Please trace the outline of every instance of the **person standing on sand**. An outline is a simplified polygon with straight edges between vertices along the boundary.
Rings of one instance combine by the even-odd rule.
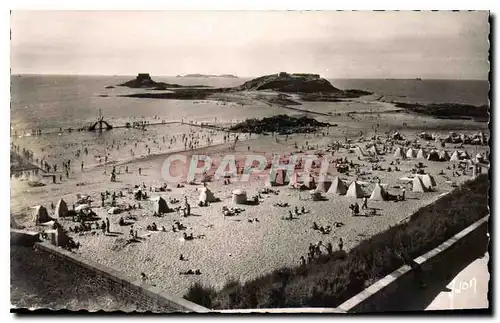
[[[364,197],[363,198],[363,202],[362,209],[368,209],[368,204],[367,206],[368,200],[366,196]]]
[[[343,242],[342,238],[340,238],[338,244],[339,250],[342,251],[343,249]]]
[[[81,163],[81,170],[83,173],[84,164],[83,160]]]
[[[106,225],[107,233],[110,233],[110,222],[108,216],[106,219]]]
[[[140,168],[138,169],[139,175],[142,175],[142,169]]]
[[[406,191],[404,187],[402,190],[402,201],[406,200],[405,199],[405,191]]]

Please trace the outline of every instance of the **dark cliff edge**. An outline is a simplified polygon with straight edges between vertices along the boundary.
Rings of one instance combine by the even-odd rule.
[[[411,112],[428,115],[442,119],[463,119],[472,120],[480,122],[489,122],[489,109],[488,105],[475,106],[473,105],[453,103],[439,103],[423,104],[415,103],[393,102],[397,108],[398,107],[403,108]]]

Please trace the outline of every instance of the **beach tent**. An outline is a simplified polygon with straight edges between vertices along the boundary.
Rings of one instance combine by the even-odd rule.
[[[170,212],[170,210],[166,201],[166,200],[161,197],[158,197],[155,201],[155,206],[154,211],[157,215],[161,215]]]
[[[394,158],[403,159],[405,158],[405,156],[402,151],[402,149],[403,148],[400,147],[396,148],[394,155]]]
[[[433,151],[430,151],[427,157],[427,160],[432,161],[439,161],[440,159],[439,153],[435,150],[431,150]]]
[[[316,188],[316,183],[313,177],[309,174],[307,174],[303,180],[303,183],[302,183],[305,188],[312,190]]]
[[[429,174],[426,174],[422,176],[422,181],[425,186],[427,189],[431,189],[436,186],[436,183],[433,177]]]
[[[64,231],[61,225],[56,225],[55,229],[48,230],[44,232],[47,234],[47,238],[50,242],[52,244],[58,247],[63,247],[69,244],[70,239],[69,237]]]
[[[33,208],[35,209],[33,216],[33,222],[37,225],[38,225],[45,222],[51,221],[52,219],[48,214],[47,210],[44,206],[40,205],[37,206]]]
[[[17,224],[17,222],[15,220],[13,215],[11,213],[10,215],[10,228],[15,229],[21,229],[21,226]]]
[[[441,150],[439,154],[439,159],[442,161],[449,161],[450,159],[450,157],[447,151],[443,150]]]
[[[214,195],[209,189],[208,187],[201,187],[200,190],[199,201],[202,202],[215,202],[216,200],[215,196]]]
[[[349,186],[348,191],[347,189],[346,197],[357,198],[365,197],[363,196],[365,195],[362,189],[360,184],[356,181],[353,181]]]
[[[272,169],[269,174],[268,181],[266,182],[267,186],[278,186],[285,185],[287,184],[286,177],[286,171],[283,169]]]
[[[413,186],[412,191],[415,192],[426,192],[426,189],[423,183],[421,178],[419,176],[415,176],[413,180]]]
[[[425,159],[425,153],[423,149],[419,149],[418,153],[417,151],[417,157],[415,158],[420,159]]]
[[[67,203],[62,199],[60,199],[57,203],[55,209],[55,217],[57,218],[62,217],[66,217],[68,214],[68,210]]]
[[[358,158],[359,157],[364,157],[365,155],[365,154],[359,146],[356,146],[354,149],[354,151]]]
[[[295,188],[298,184],[298,176],[297,172],[293,172],[289,182],[288,186],[291,187]]]
[[[460,157],[459,159],[458,151],[455,150],[451,156],[450,159],[450,161],[459,161]]]
[[[323,181],[319,181],[316,188],[316,191],[324,193],[328,192],[326,188],[329,183],[330,182]]]
[[[337,176],[333,179],[331,186],[327,192],[327,194],[340,195],[345,195],[347,191],[347,187],[343,181]]]
[[[373,155],[378,155],[379,153],[375,145],[371,146],[368,150],[368,152],[372,154]]]
[[[247,195],[245,191],[239,189],[232,191],[232,202],[235,204],[246,204],[247,200]]]
[[[384,201],[387,200],[387,194],[384,188],[378,183],[376,183],[374,188],[369,199],[372,200],[380,201]]]
[[[406,153],[406,157],[409,158],[414,158],[415,156],[414,150],[411,148],[409,148]]]
[[[470,159],[470,158],[467,152],[465,151],[463,151],[460,155],[460,159]]]

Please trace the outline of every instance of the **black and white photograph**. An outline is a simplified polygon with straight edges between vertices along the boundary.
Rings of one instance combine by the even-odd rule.
[[[43,310],[167,313],[316,313],[340,315],[367,313],[432,313],[474,310],[477,314],[490,312],[490,208],[492,131],[490,127],[490,11],[443,11],[149,10],[11,10],[10,21],[10,311]]]

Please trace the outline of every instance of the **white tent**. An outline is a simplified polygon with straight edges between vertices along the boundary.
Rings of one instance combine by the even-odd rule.
[[[371,146],[368,150],[368,152],[372,154],[373,155],[378,155],[379,153],[375,145]]]
[[[405,156],[403,152],[401,147],[397,147],[394,154],[394,158],[403,159],[405,158]]]
[[[52,219],[48,214],[47,210],[44,206],[40,205],[37,206],[33,208],[35,209],[33,216],[33,222],[37,225],[52,220]]]
[[[298,176],[297,172],[293,172],[289,182],[288,186],[291,187],[295,188],[298,184]]]
[[[346,197],[356,198],[360,198],[365,196],[364,192],[360,185],[357,181],[353,181],[349,186],[348,191],[347,189]]]
[[[459,161],[460,157],[459,159],[458,151],[455,150],[451,156],[450,159],[450,161]]]
[[[427,160],[432,161],[439,161],[440,159],[439,153],[435,150],[431,150],[428,155],[427,158]]]
[[[384,201],[387,200],[387,194],[384,188],[378,183],[376,183],[374,188],[369,199],[372,200]]]
[[[62,217],[66,217],[68,213],[68,209],[67,204],[63,199],[60,199],[57,203],[55,209],[55,217],[57,218]]]
[[[209,189],[208,187],[201,187],[200,190],[199,201],[202,202],[215,202],[216,200],[215,196],[214,195]]]
[[[406,157],[409,158],[414,158],[415,156],[414,150],[411,148],[409,148],[406,153]]]
[[[433,177],[429,174],[426,174],[422,176],[422,181],[426,189],[431,189],[436,186],[436,183]]]
[[[422,180],[419,176],[415,176],[413,180],[413,187],[412,191],[415,192],[426,192],[426,190],[425,186],[422,181]]]
[[[359,157],[364,157],[366,155],[359,146],[356,146],[354,149],[355,154]]]
[[[323,181],[319,181],[316,188],[316,191],[324,193],[328,192],[327,191],[326,186],[327,188],[327,182]]]
[[[416,158],[419,159],[425,159],[426,157],[425,158],[425,153],[423,149],[421,147],[417,153],[417,154]]]
[[[346,194],[347,190],[347,187],[343,181],[337,176],[333,179],[333,180],[331,185],[327,193],[327,194],[338,195],[342,195]]]
[[[441,161],[449,161],[450,159],[450,157],[447,151],[443,150],[441,150],[439,154],[439,157]]]

